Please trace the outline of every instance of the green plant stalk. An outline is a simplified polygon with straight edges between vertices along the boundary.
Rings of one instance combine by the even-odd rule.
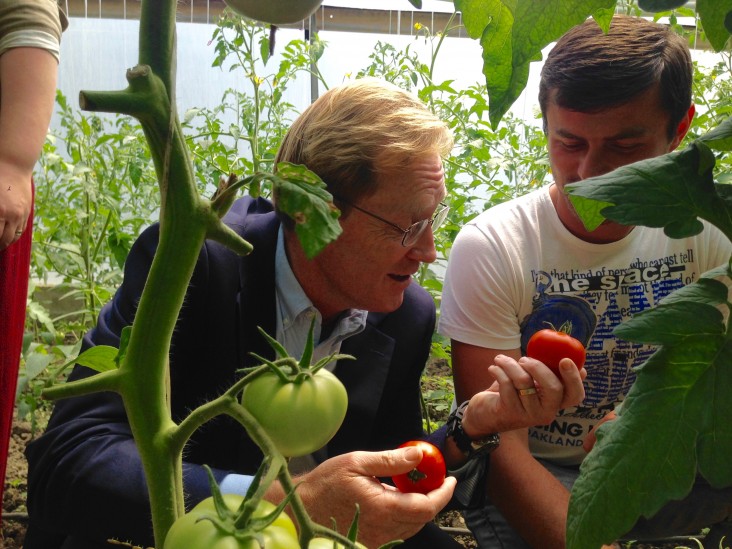
[[[175,425],[171,418],[167,385],[169,347],[177,317],[201,247],[206,237],[226,233],[226,238],[232,238],[208,204],[197,195],[191,165],[178,120],[175,104],[175,0],[142,2],[140,26],[140,65],[128,71],[129,88],[120,92],[82,92],[80,99],[83,109],[128,114],[140,120],[151,151],[160,185],[161,199],[160,240],[138,308],[125,358],[116,373],[114,388],[122,396],[132,432],[138,447],[148,484],[155,541],[160,548],[171,525],[184,511],[181,446],[174,442]]]
[[[127,114],[139,119],[149,145],[160,185],[161,201],[160,235],[158,247],[137,310],[125,356],[117,370],[48,391],[50,397],[79,395],[102,389],[116,391],[121,395],[147,480],[155,543],[160,548],[174,521],[185,511],[182,475],[182,449],[191,433],[216,413],[227,413],[240,421],[267,454],[279,455],[254,420],[233,404],[231,393],[194,414],[179,427],[172,420],[169,403],[168,358],[173,331],[203,242],[208,237],[222,242],[238,253],[248,253],[252,247],[220,221],[225,209],[198,196],[188,150],[178,121],[174,95],[175,39],[175,2],[143,2],[141,15],[140,48],[141,64],[127,72],[129,87],[121,92],[82,92],[80,100],[83,109]],[[306,516],[303,504],[298,501],[292,504]],[[260,178],[253,176],[246,182],[258,183]]]
[[[91,205],[91,197],[87,191],[84,201],[86,212],[84,225],[82,229],[83,239],[83,258],[85,270],[85,282],[87,285],[87,294],[85,298],[87,308],[95,318],[96,317],[94,303],[93,291],[94,287],[94,278],[90,240],[92,232],[89,228],[95,213]],[[85,180],[89,178],[89,174],[85,174]]]
[[[187,151],[165,81],[147,67],[139,66],[127,72],[130,88],[122,92],[88,92],[82,95],[82,105],[88,109],[129,114],[140,120],[149,144],[160,184],[161,198],[160,240],[138,308],[126,357],[119,370],[121,378],[118,389],[123,399],[133,435],[136,441],[148,482],[155,540],[161,547],[165,535],[174,521],[184,510],[181,455],[172,451],[170,440],[165,435],[174,425],[170,415],[166,385],[169,347],[177,317],[209,224],[204,221],[205,212],[211,212],[197,195]],[[146,2],[143,6],[141,22],[150,16],[161,3]],[[145,41],[141,39],[141,59],[146,58],[142,53]]]

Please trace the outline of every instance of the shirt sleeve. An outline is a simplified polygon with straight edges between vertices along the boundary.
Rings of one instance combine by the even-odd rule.
[[[489,348],[509,350],[520,347],[520,333],[512,270],[510,256],[485,229],[474,224],[468,224],[461,230],[451,250],[444,284],[438,330],[440,334],[463,343]]]
[[[68,23],[65,16],[55,0],[0,0],[0,56],[9,49],[19,47],[36,47],[47,50],[58,60],[62,31]]]

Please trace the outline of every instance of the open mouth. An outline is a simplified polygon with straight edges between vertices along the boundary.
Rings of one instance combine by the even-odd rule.
[[[400,282],[404,282],[408,281],[411,277],[411,275],[404,275],[390,274],[389,277],[390,277],[396,281]]]

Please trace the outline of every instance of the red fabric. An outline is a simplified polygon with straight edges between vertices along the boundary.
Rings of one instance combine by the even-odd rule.
[[[33,214],[32,209],[26,229],[20,239],[0,252],[0,479],[4,481],[0,486],[0,503],[2,498],[14,409],[15,397],[24,330],[27,294],[29,277]],[[0,518],[3,512],[0,504]]]

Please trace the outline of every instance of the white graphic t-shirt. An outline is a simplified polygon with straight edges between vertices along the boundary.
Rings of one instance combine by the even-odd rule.
[[[572,323],[572,335],[583,342],[587,349],[585,390],[586,397],[581,406],[562,410],[551,425],[529,429],[530,446],[535,457],[551,459],[560,464],[579,464],[585,455],[581,445],[590,429],[623,400],[635,378],[632,368],[641,365],[654,351],[654,347],[616,339],[611,333],[617,325],[639,312],[652,307],[662,298],[681,286],[698,280],[701,274],[728,261],[732,252],[732,244],[720,231],[705,222],[705,230],[694,237],[676,240],[665,236],[662,229],[636,227],[622,240],[607,244],[592,244],[579,239],[566,230],[556,214],[546,186],[526,195],[490,209],[479,215],[461,230],[451,250],[443,291],[439,325],[440,333],[457,341],[486,348],[508,350],[521,348],[524,355],[526,342],[533,333],[551,324],[557,328],[568,321]]]

